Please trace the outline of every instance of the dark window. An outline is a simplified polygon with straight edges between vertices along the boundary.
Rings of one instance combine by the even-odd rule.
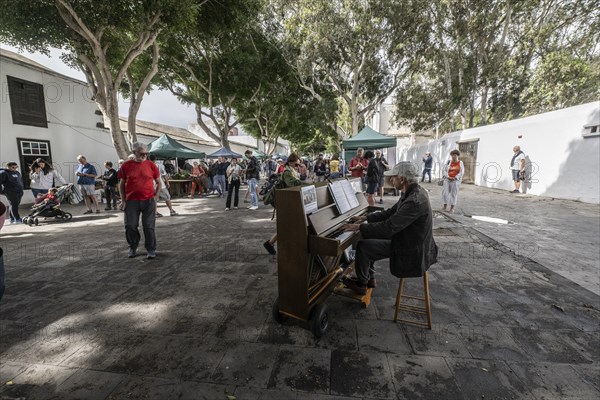
[[[11,110],[12,114],[13,124],[28,125],[47,128],[47,123],[43,85],[36,83],[23,80],[9,76],[7,76],[9,94]]]

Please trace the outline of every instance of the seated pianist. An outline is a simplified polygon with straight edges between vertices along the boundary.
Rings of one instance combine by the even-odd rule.
[[[437,261],[437,247],[433,238],[432,229],[432,212],[427,191],[418,184],[420,176],[417,166],[409,162],[399,162],[391,171],[386,171],[383,175],[390,176],[394,187],[402,192],[399,201],[391,208],[364,216],[354,217],[349,224],[343,225],[342,230],[347,231],[360,231],[361,237],[356,246],[355,269],[356,277],[345,279],[344,284],[359,295],[366,295],[368,288],[376,287],[374,261],[390,258],[390,270],[393,275],[399,277],[416,277],[423,276],[430,266]]]

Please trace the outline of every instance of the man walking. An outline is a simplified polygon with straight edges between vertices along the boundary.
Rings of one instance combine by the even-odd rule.
[[[142,215],[142,223],[148,259],[154,259],[156,254],[155,221],[156,204],[162,186],[158,167],[152,162],[147,159],[148,154],[146,145],[136,142],[132,147],[134,159],[124,163],[119,171],[119,189],[122,200],[121,209],[125,211],[124,221],[127,241],[129,246],[128,256],[131,258],[135,257],[140,238],[138,227],[140,214]]]
[[[513,146],[513,156],[511,162],[511,166],[512,178],[514,182],[515,188],[511,193],[520,193],[521,180],[525,179],[524,175],[525,173],[525,155],[523,151],[521,151],[520,146]]]
[[[431,174],[433,159],[430,152],[426,152],[424,157],[422,159],[424,166],[421,182],[424,182],[425,176],[427,173],[428,177],[428,182],[431,183]]]
[[[219,197],[223,197],[226,190],[226,173],[229,166],[229,162],[223,157],[219,157],[216,168],[216,173],[213,179],[214,181],[214,189],[218,191]]]
[[[87,210],[84,214],[93,214],[92,205],[95,205],[96,213],[100,213],[100,211],[95,189],[95,179],[97,175],[95,167],[87,162],[86,157],[80,154],[77,158],[79,165],[76,173],[77,179],[77,183],[83,196]]]
[[[257,185],[259,178],[259,167],[257,158],[252,155],[252,150],[246,150],[244,154],[248,160],[246,168],[246,177],[248,184],[248,190],[250,194],[251,205],[247,209],[254,210],[258,209],[258,197],[256,191]]]
[[[9,213],[10,223],[20,224],[23,222],[18,210],[24,191],[24,187],[21,174],[17,170],[19,165],[15,162],[8,162],[5,168],[0,169],[0,193],[5,195],[9,203]]]
[[[422,276],[433,263],[437,262],[437,247],[433,238],[432,229],[432,213],[427,191],[418,185],[419,172],[417,166],[409,162],[404,161],[395,165],[393,169],[385,172],[385,176],[391,176],[394,187],[402,192],[400,199],[392,208],[364,216],[352,218],[353,222],[342,227],[345,231],[360,231],[361,239],[357,242],[355,263],[356,279],[344,279],[345,285],[356,293],[362,295],[366,294],[369,288],[373,288],[377,285],[374,276],[374,262],[383,259],[390,258],[390,272],[397,277],[415,277]]]

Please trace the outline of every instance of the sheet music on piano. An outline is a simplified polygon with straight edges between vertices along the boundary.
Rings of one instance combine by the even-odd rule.
[[[340,214],[344,214],[348,212],[359,205],[359,202],[352,187],[352,186],[348,180],[337,180],[339,181],[330,182],[328,185],[333,198],[335,202],[337,208]]]

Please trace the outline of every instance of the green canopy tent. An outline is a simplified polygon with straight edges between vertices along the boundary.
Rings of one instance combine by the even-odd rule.
[[[148,152],[157,156],[157,158],[170,159],[176,159],[180,158],[185,159],[203,159],[206,155],[204,152],[196,151],[181,144],[166,134],[163,135],[148,145]]]
[[[395,147],[397,143],[397,138],[384,135],[367,126],[365,126],[358,134],[351,138],[343,141],[342,145],[347,166],[350,160],[354,157],[358,148],[362,148],[366,150],[372,150],[384,148]]]

